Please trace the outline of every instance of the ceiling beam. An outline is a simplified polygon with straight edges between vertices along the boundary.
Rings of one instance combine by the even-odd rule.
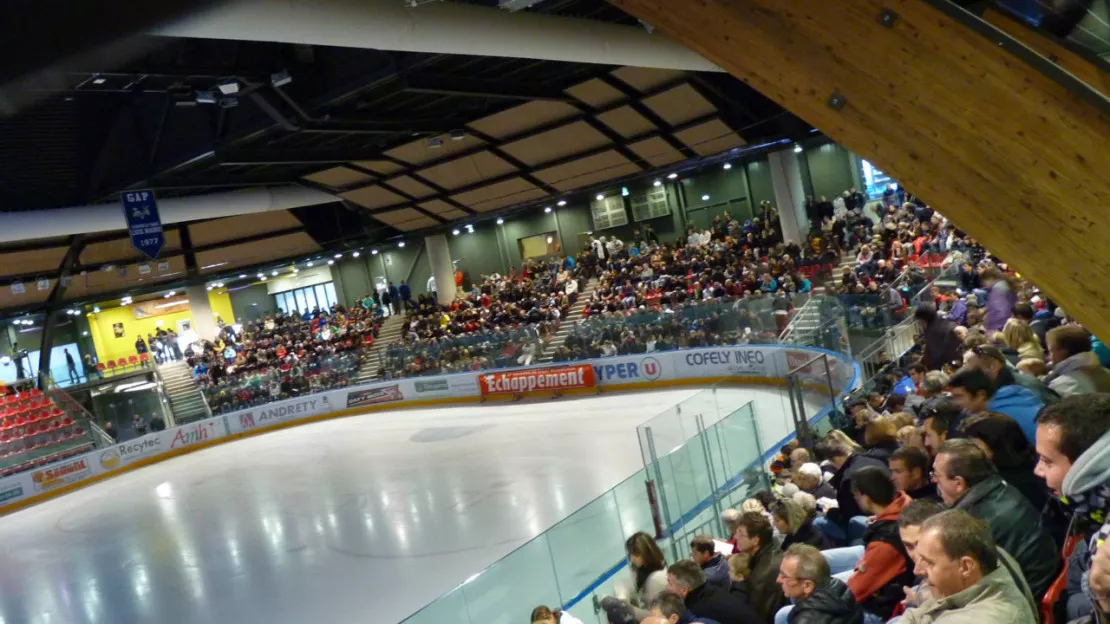
[[[561,90],[545,85],[499,80],[474,78],[463,76],[421,72],[411,72],[402,75],[402,89],[408,92],[467,97],[518,100],[542,100],[572,103],[578,101]]]

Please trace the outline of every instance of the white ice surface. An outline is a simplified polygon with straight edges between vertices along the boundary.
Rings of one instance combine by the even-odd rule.
[[[695,394],[697,390],[676,390],[530,403],[383,412],[304,425],[210,448],[153,465],[0,518],[0,623],[129,623],[133,622],[270,624],[395,623],[643,468],[635,425]],[[790,416],[779,390],[749,389],[729,395],[736,405],[755,400],[764,446],[776,442],[788,433]]]

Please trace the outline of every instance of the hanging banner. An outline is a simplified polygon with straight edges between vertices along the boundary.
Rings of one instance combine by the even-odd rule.
[[[134,248],[152,260],[157,257],[164,244],[163,229],[153,191],[148,190],[121,192],[121,200],[132,244]]]

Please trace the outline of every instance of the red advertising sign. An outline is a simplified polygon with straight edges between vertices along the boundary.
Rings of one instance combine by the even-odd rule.
[[[478,380],[482,396],[513,394],[534,391],[555,391],[568,389],[596,387],[596,382],[593,367],[587,364],[560,367],[480,374]]]

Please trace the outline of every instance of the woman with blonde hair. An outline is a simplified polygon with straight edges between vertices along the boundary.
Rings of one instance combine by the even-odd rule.
[[[1035,333],[1025,321],[1015,318],[1011,318],[1006,323],[1002,331],[1004,341],[1007,346],[1017,351],[1021,359],[1044,359],[1044,352]]]
[[[832,543],[819,531],[813,527],[812,522],[813,518],[806,513],[802,506],[792,499],[783,499],[774,504],[771,511],[773,527],[785,537],[780,548],[784,551],[792,545],[800,543],[812,545],[820,550],[834,547]]]

